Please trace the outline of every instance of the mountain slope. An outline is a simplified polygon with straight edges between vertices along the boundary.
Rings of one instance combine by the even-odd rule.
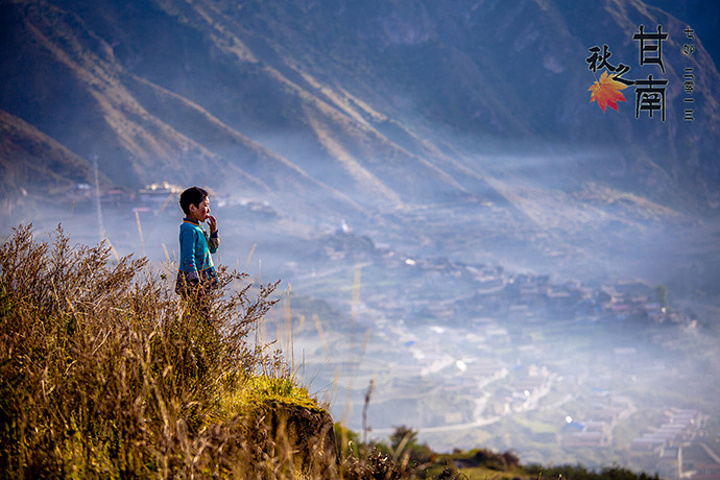
[[[129,4],[110,0],[100,0],[91,7],[78,0],[1,0],[0,108],[31,125],[85,160],[97,157],[100,169],[112,182],[133,188],[156,181],[208,184],[275,201],[292,210],[310,205],[338,215],[401,210],[409,206],[465,199],[487,200],[510,206],[520,222],[537,219],[508,187],[529,180],[540,193],[559,187],[569,196],[593,182],[635,194],[673,209],[713,215],[720,177],[716,153],[720,139],[720,106],[712,93],[720,78],[700,39],[692,58],[681,54],[684,23],[637,0],[621,0],[582,5],[564,0],[505,3],[493,1],[430,2],[282,2],[203,0],[191,3],[166,0],[143,0]],[[618,61],[633,62],[632,76],[653,72],[635,65],[638,52],[631,35],[642,24],[663,24],[671,36],[666,45],[668,122],[633,117],[631,92],[621,111],[603,113],[589,101],[588,87],[595,80],[585,61],[590,46],[607,43]],[[697,123],[681,121],[683,69],[687,63],[697,70]],[[532,159],[529,163],[504,162],[504,154]]]
[[[0,110],[0,136],[3,140],[0,144],[0,194],[0,201],[7,205],[12,205],[27,195],[27,189],[39,189],[51,193],[61,193],[79,183],[89,183],[93,177],[92,167],[88,162],[22,120]],[[103,177],[103,183],[107,184],[108,180]]]

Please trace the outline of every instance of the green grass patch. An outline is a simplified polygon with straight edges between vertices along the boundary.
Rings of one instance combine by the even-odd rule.
[[[555,433],[557,429],[553,425],[537,421],[532,421],[526,418],[524,418],[518,415],[512,417],[515,422],[521,426],[527,429],[534,434]]]
[[[220,403],[220,410],[228,416],[252,412],[276,403],[300,406],[312,411],[323,411],[316,399],[310,396],[306,388],[298,386],[295,382],[289,379],[259,375],[247,377],[239,387],[223,396]]]

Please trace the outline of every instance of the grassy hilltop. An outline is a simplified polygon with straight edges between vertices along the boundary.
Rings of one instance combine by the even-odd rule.
[[[439,454],[417,441],[417,431],[399,426],[388,443],[362,442],[358,434],[333,423],[328,413],[293,377],[280,351],[252,339],[262,318],[277,300],[272,299],[277,284],[253,286],[244,275],[221,270],[221,290],[211,294],[210,308],[204,309],[174,294],[167,274],[153,272],[145,258],[113,257],[107,242],[94,247],[73,247],[60,227],[50,242],[35,241],[31,227],[18,227],[0,250],[0,469],[6,478],[292,478],[400,479],[405,478],[556,478],[564,476],[580,479],[617,478],[633,480],[638,476],[619,467],[591,473],[579,466],[544,471],[540,466],[523,467],[512,452],[496,453],[485,449]]]
[[[244,276],[222,272],[223,295],[214,295],[211,308],[205,315],[173,293],[165,276],[152,274],[145,259],[121,258],[114,262],[109,246],[73,248],[60,230],[51,244],[34,241],[30,227],[21,227],[2,246],[0,257],[0,379],[0,468],[8,478],[131,478],[235,476],[241,478],[295,469],[279,440],[280,428],[267,420],[281,420],[279,405],[300,406],[311,415],[327,415],[304,390],[292,382],[279,354],[263,345],[252,346],[247,338],[273,303],[274,283],[254,288],[248,284],[230,291],[229,284],[243,282]]]

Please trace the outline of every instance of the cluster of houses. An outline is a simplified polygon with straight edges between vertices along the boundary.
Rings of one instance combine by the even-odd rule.
[[[599,390],[593,400],[588,402],[584,413],[588,419],[581,421],[568,417],[566,423],[561,432],[560,443],[565,449],[588,448],[600,448],[613,444],[613,430],[618,422],[635,409],[630,398]]]
[[[634,455],[645,455],[655,459],[655,468],[662,478],[673,480],[685,479],[696,480],[720,480],[720,443],[717,438],[710,438],[704,427],[706,419],[702,413],[694,409],[685,409],[673,408],[666,412],[664,423],[651,428],[640,437],[636,438],[632,441],[631,449]]]
[[[686,315],[669,307],[665,298],[658,294],[656,288],[641,284],[625,286],[584,286],[577,280],[555,285],[547,275],[509,274],[500,266],[471,265],[450,261],[446,258],[416,257],[401,254],[386,248],[376,248],[370,239],[345,232],[338,232],[324,241],[323,254],[328,260],[364,262],[385,269],[385,274],[396,279],[405,279],[401,289],[373,291],[371,284],[365,286],[366,300],[370,303],[390,310],[406,318],[416,316],[435,319],[439,321],[465,322],[474,317],[504,318],[511,322],[540,323],[550,320],[574,319],[577,324],[592,324],[598,322],[639,322],[647,324],[686,325],[690,323]],[[434,295],[413,295],[414,291],[434,292]]]
[[[126,207],[135,212],[157,214],[165,211],[168,206],[175,207],[181,192],[186,188],[166,182],[149,184],[136,191],[120,187],[105,188],[100,193],[100,204],[104,207]],[[213,200],[213,207],[237,207],[252,215],[251,219],[256,217],[273,218],[277,217],[277,212],[268,202],[249,199],[236,199],[210,192]],[[93,202],[97,200],[97,189],[92,185],[85,183],[80,183],[66,193],[67,198],[74,203]],[[175,209],[171,207],[170,212],[177,213]]]
[[[643,284],[586,286],[577,281],[554,284],[548,275],[519,274],[511,275],[500,266],[470,265],[441,258],[406,255],[384,247],[377,247],[369,238],[356,235],[346,230],[339,230],[323,240],[319,256],[333,262],[342,261],[361,262],[385,271],[379,275],[391,277],[401,285],[397,288],[373,290],[372,285],[364,285],[365,298],[367,302],[406,318],[416,317],[433,318],[438,321],[465,322],[474,317],[486,317],[526,323],[542,323],[549,320],[574,319],[577,324],[637,322],[649,324],[687,325],[691,323],[687,316],[669,307],[667,300],[657,289],[664,289]],[[434,295],[413,295],[417,291],[432,292]]]
[[[665,413],[663,422],[650,428],[640,436],[633,439],[630,445],[631,455],[638,464],[645,465],[645,470],[657,472],[661,478],[668,480],[720,480],[720,452],[718,439],[711,439],[704,428],[705,418],[702,413],[694,409],[669,408]],[[591,413],[595,420],[580,422],[570,419],[562,431],[561,444],[565,449],[584,448],[600,448],[612,444],[612,431],[617,421],[622,415],[622,410],[632,408],[629,398],[612,396],[609,404],[597,404],[601,411]]]
[[[692,440],[696,434],[700,426],[701,417],[696,410],[688,410],[672,409],[667,416],[667,421],[659,426],[652,428],[641,436],[633,440],[631,446],[632,451],[637,452],[653,452],[666,447],[673,447]]]
[[[541,321],[548,319],[574,318],[577,323],[614,322],[636,321],[655,324],[685,324],[689,321],[682,313],[674,311],[664,304],[652,287],[640,284],[629,285],[625,292],[622,286],[610,286],[606,285],[595,287],[584,286],[575,280],[559,285],[551,283],[547,275],[536,276],[524,274],[508,278],[505,282],[505,288],[491,293],[480,290],[480,298],[487,301],[488,297],[492,297],[488,303],[502,304],[506,305],[513,318],[518,320]]]
[[[85,201],[95,201],[99,192],[100,195],[100,203],[105,206],[109,206],[134,205],[135,207],[150,211],[158,211],[171,200],[176,200],[183,189],[179,186],[171,184],[167,182],[148,184],[142,189],[135,191],[121,187],[103,188],[101,192],[96,187],[86,183],[80,183],[75,185],[75,187],[67,192],[67,198],[73,202],[77,203]]]

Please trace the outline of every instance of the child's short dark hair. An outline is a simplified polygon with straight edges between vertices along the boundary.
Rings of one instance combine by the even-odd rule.
[[[183,191],[180,196],[180,205],[183,211],[186,215],[190,215],[189,207],[191,204],[197,207],[205,198],[209,196],[207,191],[201,188],[194,186]]]

